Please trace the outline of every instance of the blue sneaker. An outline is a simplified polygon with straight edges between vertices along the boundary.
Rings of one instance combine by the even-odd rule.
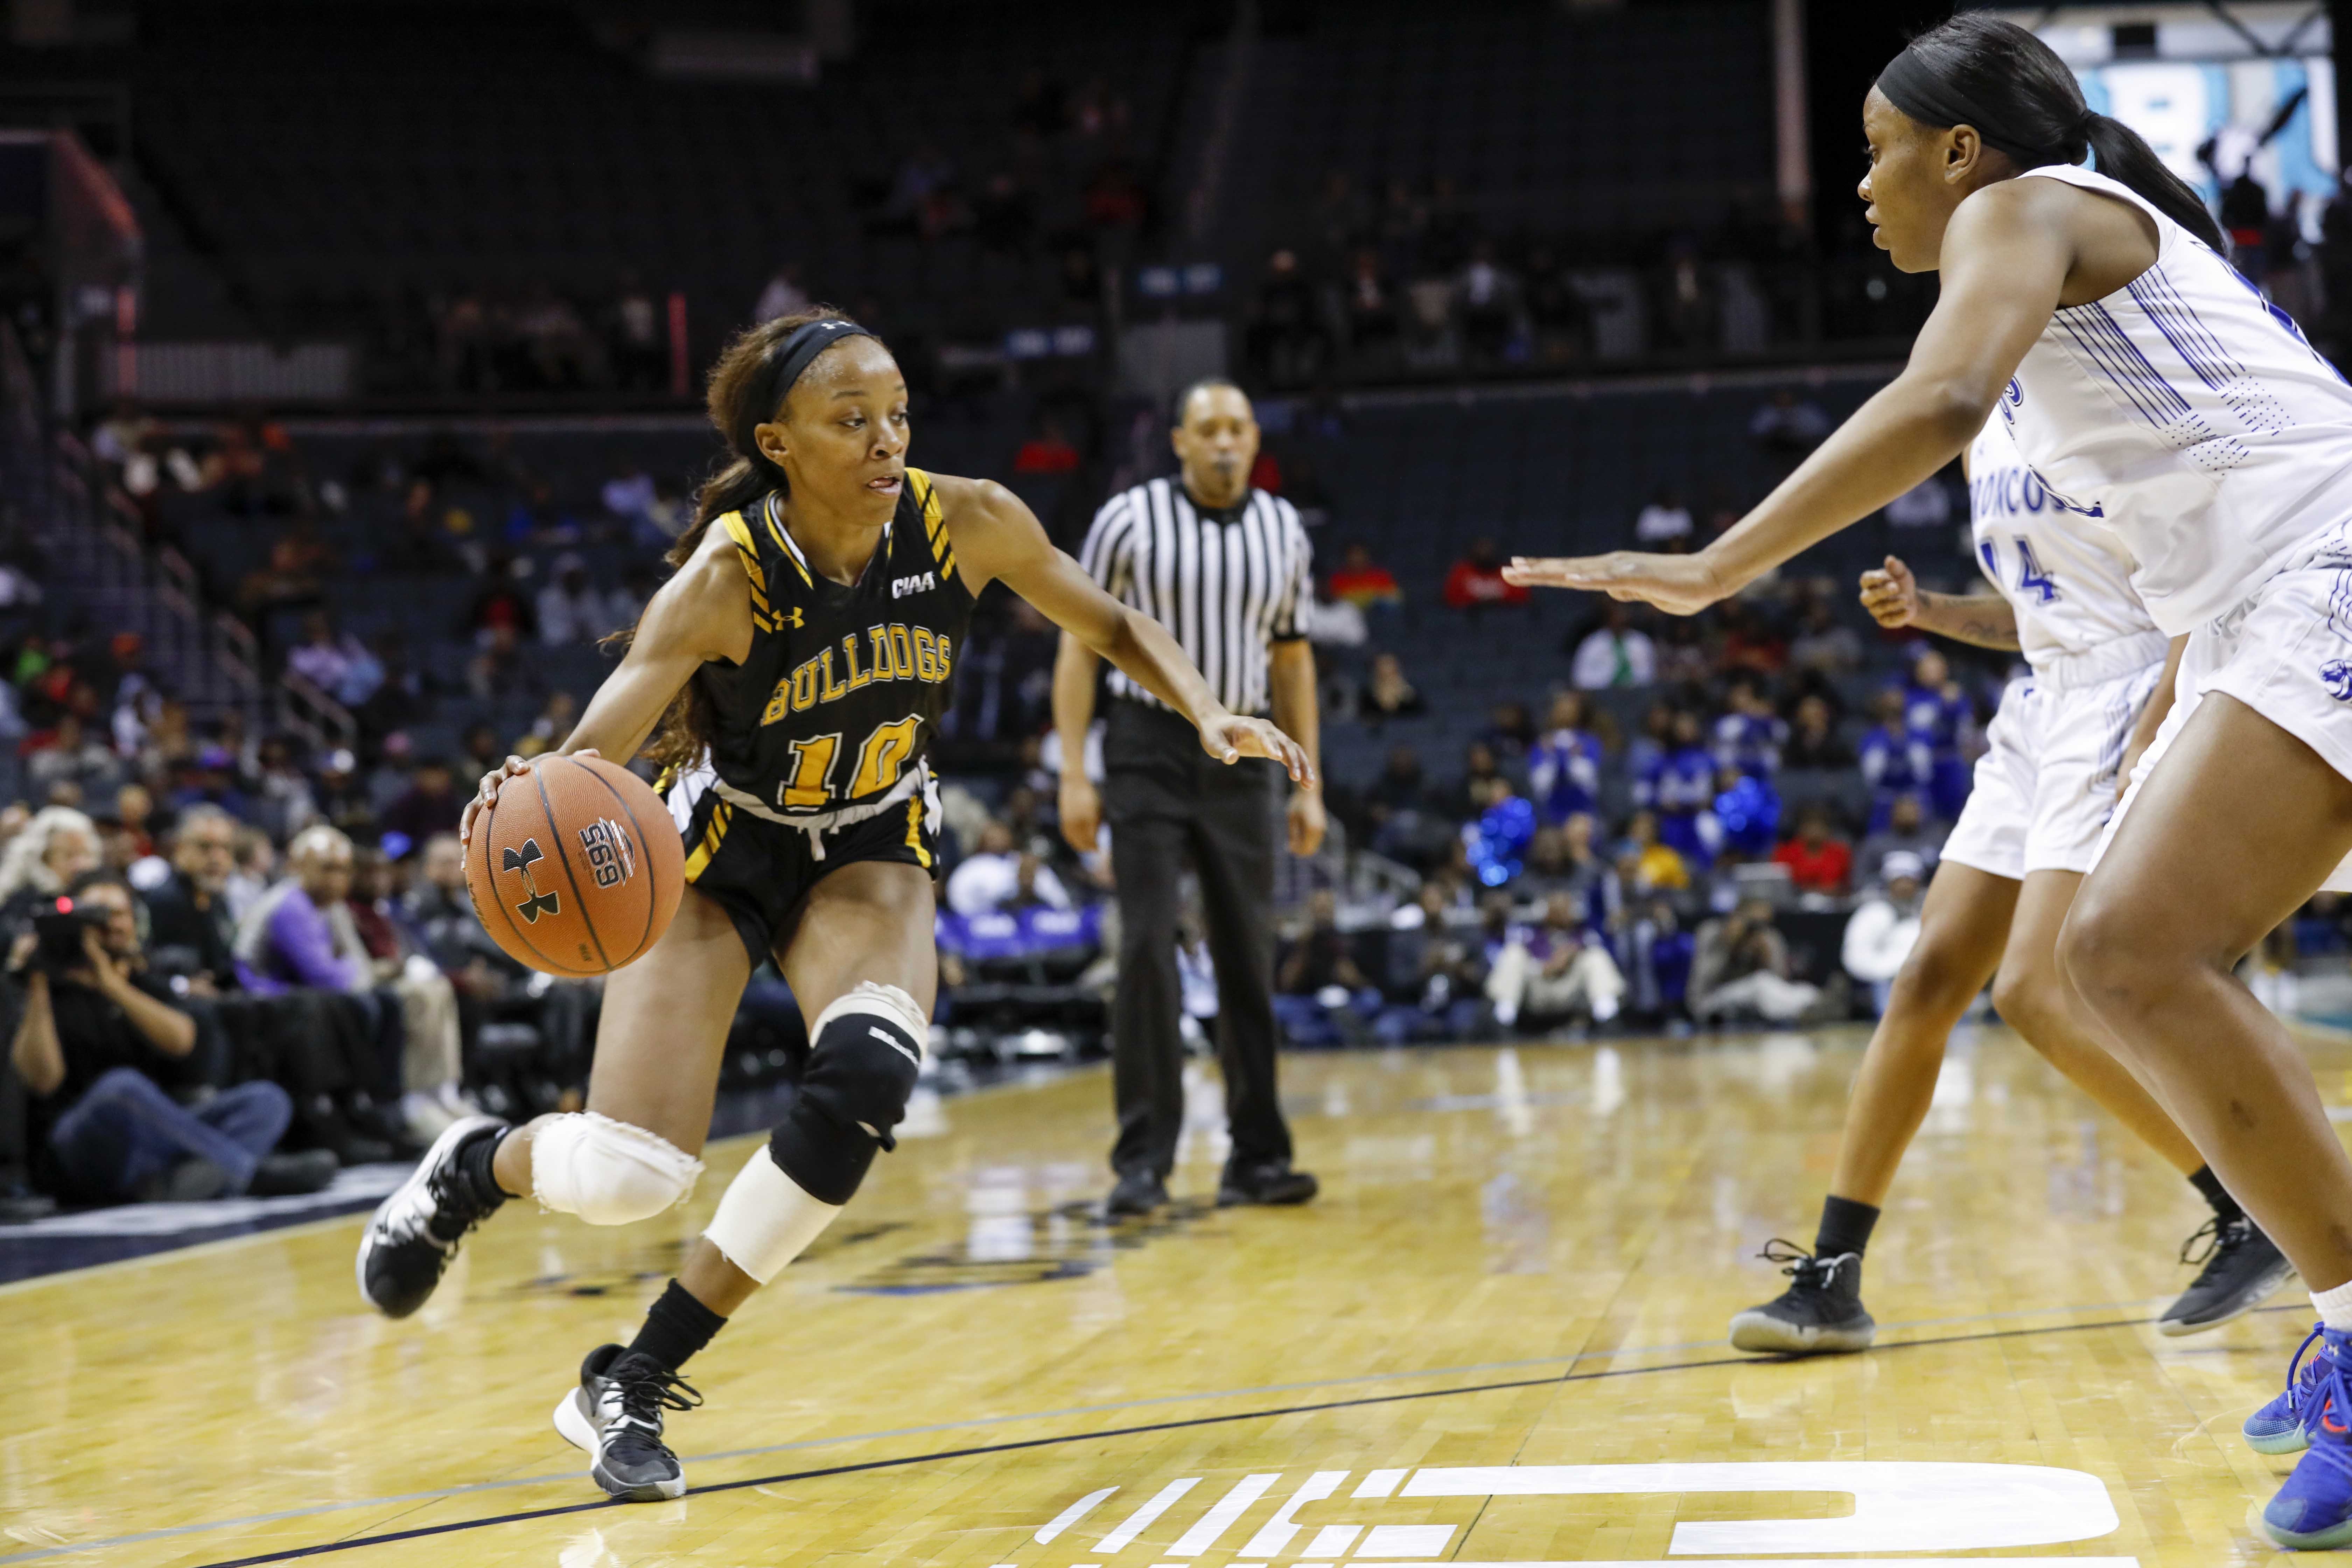
[[[2299,1405],[2308,1447],[2275,1497],[2249,1521],[2262,1535],[2276,1545],[2296,1549],[2326,1549],[2352,1546],[2352,1377],[2347,1377],[2347,1353],[2352,1353],[2352,1334],[2336,1331],[2322,1331],[2324,1371],[2299,1393]]]
[[[2301,1408],[2310,1391],[2333,1365],[2326,1346],[2305,1364],[2303,1360],[2305,1352],[2323,1337],[2324,1326],[2316,1323],[2292,1359],[2285,1389],[2248,1417],[2242,1429],[2248,1445],[2259,1453],[2276,1455],[2300,1452],[2308,1447]]]

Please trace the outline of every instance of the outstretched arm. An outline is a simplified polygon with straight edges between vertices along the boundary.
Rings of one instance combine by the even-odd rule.
[[[1281,762],[1296,783],[1313,782],[1313,766],[1297,744],[1269,722],[1228,712],[1173,638],[1160,626],[1113,599],[1067,555],[1052,545],[1032,512],[1015,495],[992,481],[940,478],[936,481],[961,570],[978,586],[999,579],[1095,654],[1108,660],[1197,726],[1204,750],[1228,763],[1250,754]]]
[[[1979,191],[1956,210],[1944,240],[1940,296],[1901,375],[1870,399],[1754,510],[1704,551],[1684,557],[1619,552],[1595,557],[1514,560],[1504,574],[1516,583],[1596,591],[1687,616],[1737,592],[1769,569],[1873,512],[1936,473],[1962,450],[1982,426],[2028,349],[2052,319],[2074,261],[2074,239],[2051,192],[2016,188],[2051,185],[2048,181],[2011,181]]]
[[[620,664],[601,684],[558,754],[591,753],[625,763],[647,742],[671,702],[703,662],[719,658],[740,661],[749,654],[752,634],[749,583],[744,563],[732,541],[714,526],[689,561],[648,602]],[[530,770],[528,761],[510,756],[500,768],[484,777],[461,822],[461,838],[468,838],[476,814],[493,800],[506,780]]]

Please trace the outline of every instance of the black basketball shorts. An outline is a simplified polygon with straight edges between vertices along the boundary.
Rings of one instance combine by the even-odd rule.
[[[687,884],[719,903],[730,918],[754,968],[770,960],[778,937],[787,933],[802,900],[825,875],[850,865],[870,861],[910,864],[939,879],[938,812],[928,779],[904,801],[869,818],[835,830],[819,830],[824,853],[818,857],[809,831],[761,818],[722,799],[703,776],[680,780],[671,792],[673,816],[682,812]]]

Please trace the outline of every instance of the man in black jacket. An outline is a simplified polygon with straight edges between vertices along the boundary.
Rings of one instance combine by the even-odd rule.
[[[235,870],[236,821],[217,806],[198,804],[182,812],[172,841],[172,875],[146,894],[150,922],[150,951],[155,969],[185,976],[194,995],[215,994],[238,988],[233,949],[236,922],[227,904],[226,887]]]

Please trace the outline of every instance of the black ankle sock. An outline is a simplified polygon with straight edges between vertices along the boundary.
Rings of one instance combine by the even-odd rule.
[[[2186,1178],[2210,1204],[2218,1218],[2225,1224],[2240,1217],[2243,1212],[2240,1205],[2231,1197],[2208,1164]]]
[[[480,1214],[486,1215],[497,1209],[509,1195],[499,1185],[492,1164],[499,1146],[511,1129],[501,1128],[475,1136],[458,1149],[455,1163],[466,1182]]]
[[[646,1355],[672,1373],[679,1371],[690,1357],[704,1348],[728,1320],[705,1306],[673,1279],[661,1297],[649,1308],[645,1322],[628,1349]]]
[[[1815,1246],[1816,1257],[1832,1258],[1847,1254],[1863,1255],[1881,1210],[1875,1206],[1832,1195],[1825,1198]]]

